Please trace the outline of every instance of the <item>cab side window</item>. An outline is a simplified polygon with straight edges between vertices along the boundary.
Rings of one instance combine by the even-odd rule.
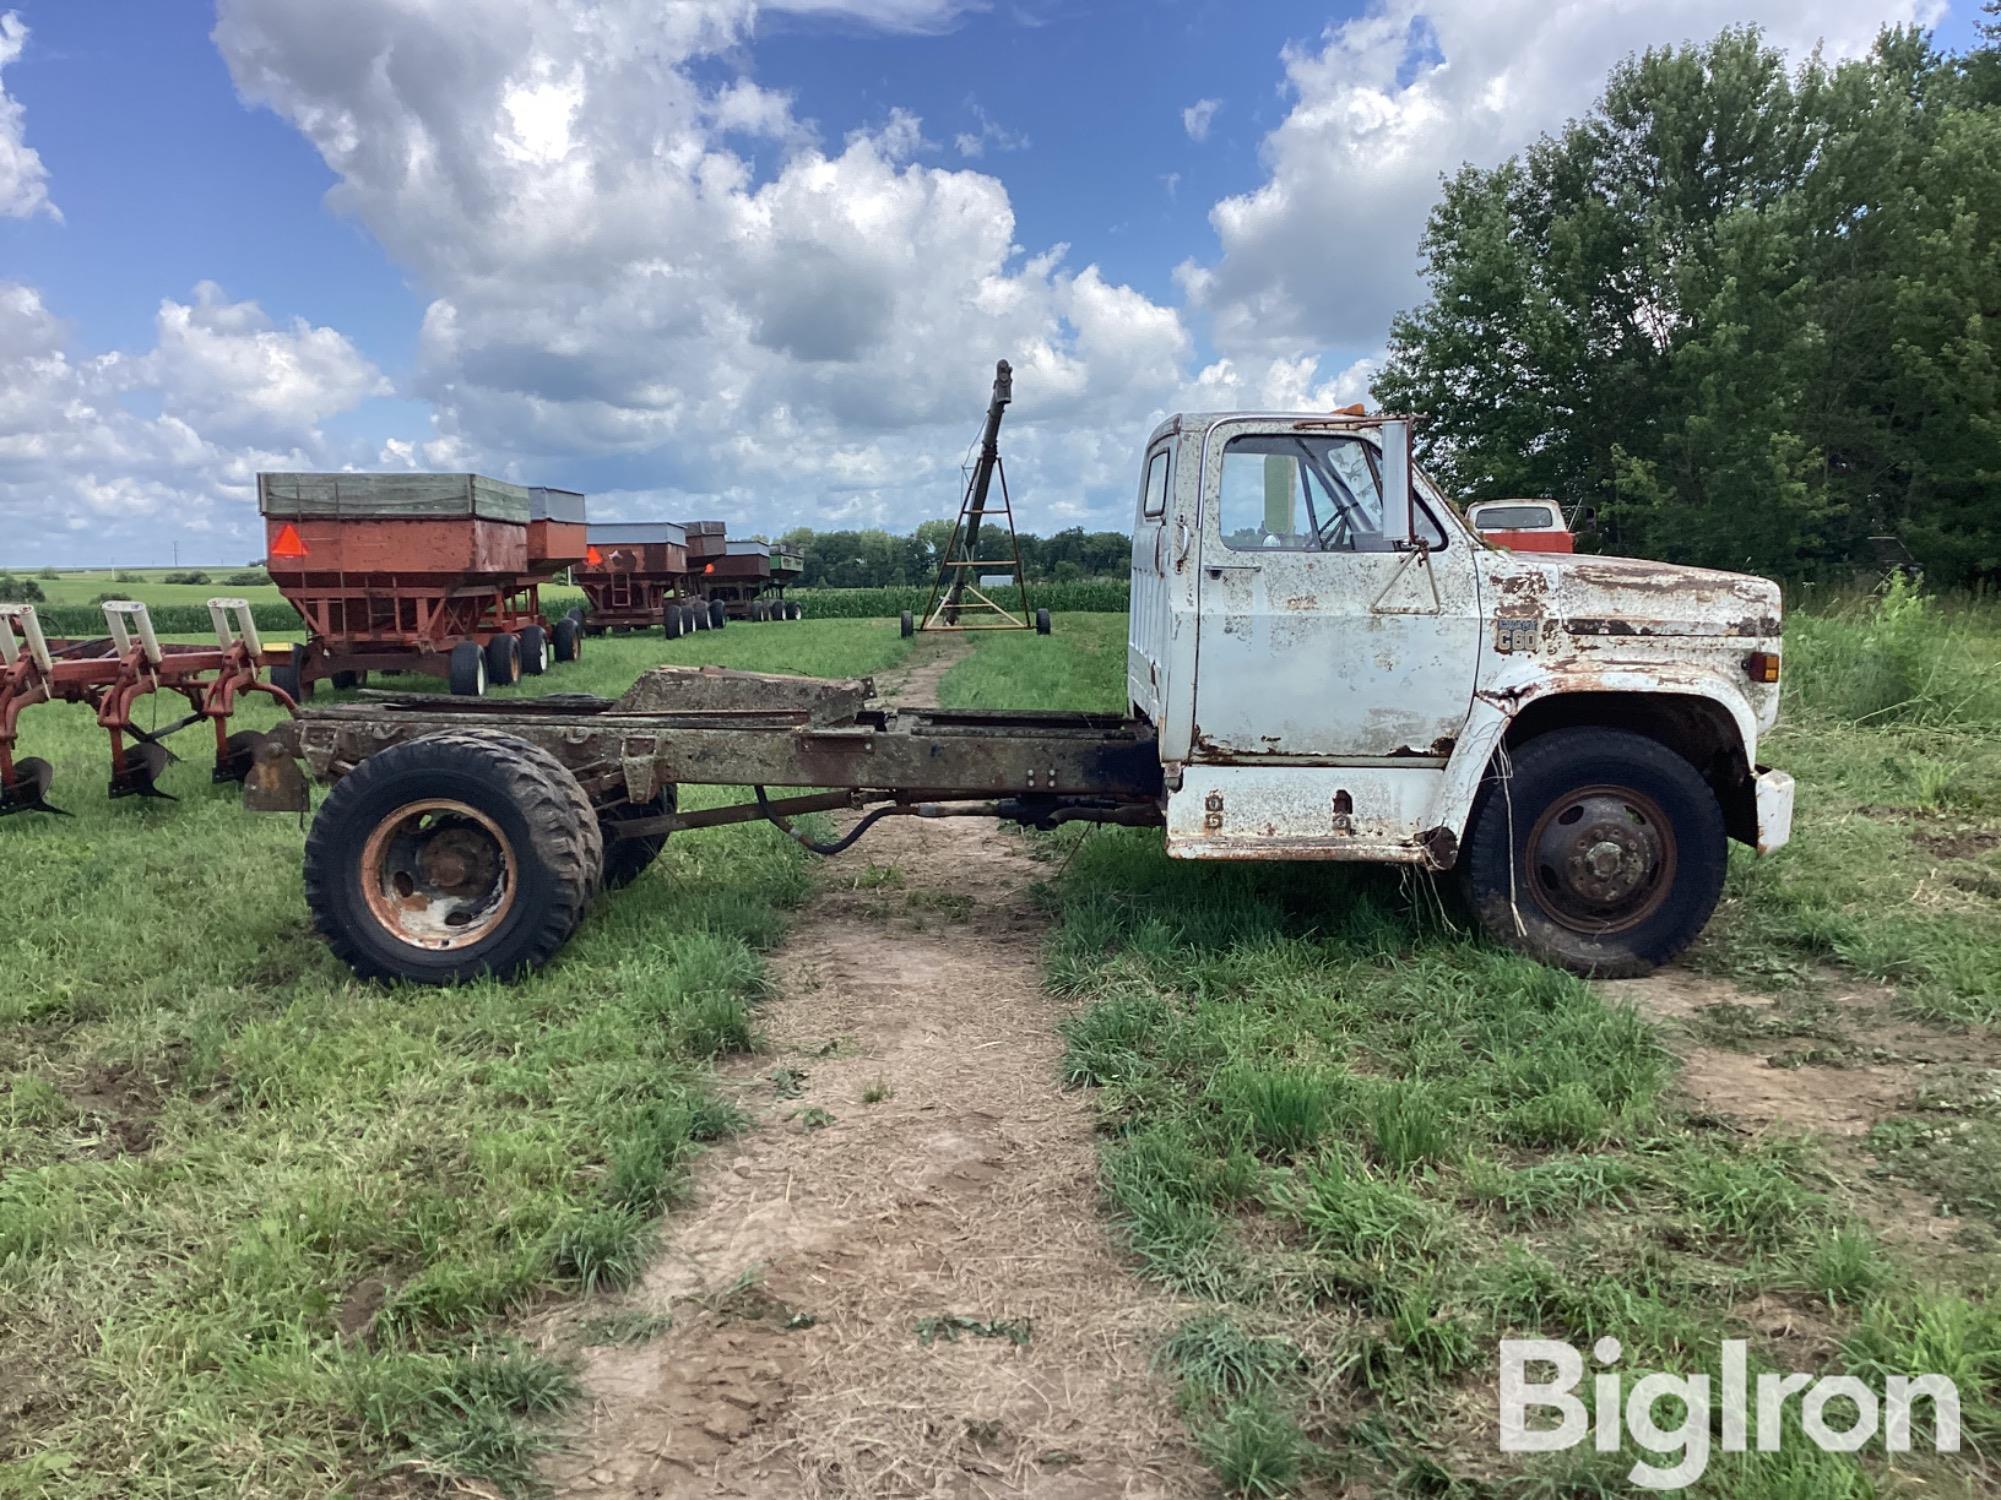
[[[1165,513],[1169,481],[1170,449],[1163,448],[1149,459],[1143,482],[1141,511],[1144,519],[1161,519]]]
[[[1230,439],[1223,457],[1218,522],[1224,545],[1239,551],[1382,552],[1391,548],[1383,533],[1382,494],[1377,457],[1366,443],[1347,435],[1257,434]],[[1444,546],[1444,534],[1422,506],[1421,523],[1434,548]]]

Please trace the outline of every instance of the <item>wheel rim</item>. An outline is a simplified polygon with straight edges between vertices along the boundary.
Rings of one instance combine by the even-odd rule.
[[[1667,900],[1675,874],[1676,852],[1672,827],[1657,801],[1630,788],[1602,784],[1572,791],[1554,801],[1533,826],[1522,852],[1525,882],[1539,907],[1559,924],[1580,933],[1607,934],[1627,931],[1652,917]]]
[[[371,916],[386,933],[410,947],[432,952],[464,949],[489,936],[512,910],[519,887],[514,850],[493,820],[469,805],[454,800],[428,799],[404,805],[379,823],[363,848],[359,881]]]

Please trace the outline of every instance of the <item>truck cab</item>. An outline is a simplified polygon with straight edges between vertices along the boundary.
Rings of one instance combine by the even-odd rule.
[[[1132,714],[1153,727],[1162,764],[1168,853],[1190,859],[1337,859],[1394,862],[1457,872],[1482,923],[1503,940],[1590,973],[1638,973],[1673,956],[1702,928],[1720,893],[1728,838],[1770,853],[1790,835],[1792,780],[1758,765],[1758,743],[1778,718],[1781,619],[1778,587],[1764,579],[1621,558],[1507,550],[1490,545],[1413,463],[1408,422],[1357,415],[1175,415],[1156,428],[1145,448],[1135,509],[1127,681]]]

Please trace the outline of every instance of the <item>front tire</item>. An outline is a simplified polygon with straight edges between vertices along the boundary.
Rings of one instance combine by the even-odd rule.
[[[1700,934],[1720,899],[1727,860],[1723,814],[1712,789],[1683,757],[1659,742],[1628,731],[1581,728],[1555,731],[1527,742],[1491,771],[1474,810],[1457,868],[1467,901],[1487,932],[1502,944],[1573,972],[1609,979],[1639,976],[1674,959]]]
[[[528,676],[540,676],[546,672],[550,663],[548,635],[542,626],[527,626],[519,634],[522,673]]]
[[[727,621],[726,607],[722,600],[714,600],[709,603],[709,628],[720,631],[725,628]]]
[[[671,640],[678,639],[684,632],[684,622],[680,605],[670,601],[663,608],[663,627],[665,638]]]
[[[418,737],[369,757],[335,785],[314,821],[305,849],[305,894],[316,926],[335,954],[363,979],[449,985],[488,974],[510,979],[545,965],[576,930],[599,883],[605,853],[594,811],[574,776],[546,750],[512,736],[480,731],[452,731]]]

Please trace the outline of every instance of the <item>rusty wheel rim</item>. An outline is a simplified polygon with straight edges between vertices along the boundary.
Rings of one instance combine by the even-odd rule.
[[[1539,907],[1558,924],[1583,934],[1602,935],[1628,931],[1654,916],[1668,899],[1677,866],[1672,826],[1656,800],[1625,786],[1597,785],[1569,792],[1552,803],[1534,824],[1522,852],[1524,881]]]
[[[406,945],[433,953],[470,947],[492,933],[512,910],[518,891],[518,872],[513,848],[492,818],[467,804],[449,799],[427,799],[409,803],[382,819],[363,848],[359,881],[369,912],[385,932]]]

